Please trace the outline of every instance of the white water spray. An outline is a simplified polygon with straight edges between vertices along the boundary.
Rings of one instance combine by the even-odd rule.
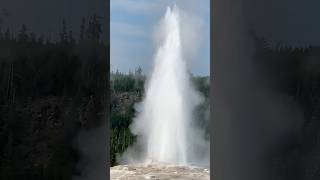
[[[153,71],[146,87],[146,92],[144,100],[140,104],[136,118],[131,126],[131,130],[138,138],[138,140],[143,148],[144,153],[141,158],[142,162],[146,162],[150,159],[154,161],[176,164],[189,164],[193,155],[194,158],[194,138],[196,134],[191,126],[192,114],[195,107],[201,103],[201,98],[192,86],[186,63],[182,56],[182,51],[179,12],[175,5],[172,9],[168,7],[161,25],[160,40],[160,44],[155,59]]]

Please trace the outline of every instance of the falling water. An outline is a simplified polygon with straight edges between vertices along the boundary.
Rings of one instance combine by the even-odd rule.
[[[138,113],[131,126],[131,130],[138,138],[142,142],[145,153],[143,159],[145,162],[151,159],[155,161],[177,164],[188,164],[190,155],[193,147],[191,141],[188,136],[192,135],[191,121],[194,108],[200,103],[201,99],[192,86],[186,63],[182,56],[182,50],[179,11],[175,5],[173,8],[168,7],[161,25],[160,44],[154,60],[154,68],[146,87],[146,93],[144,98],[140,105],[140,109],[137,109]]]

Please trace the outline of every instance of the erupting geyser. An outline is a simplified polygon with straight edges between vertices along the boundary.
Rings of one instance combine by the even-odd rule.
[[[185,110],[187,94],[188,80],[188,75],[186,69],[186,65],[181,56],[181,47],[179,23],[179,15],[175,7],[172,12],[169,7],[165,16],[164,25],[165,36],[163,40],[163,44],[159,49],[155,61],[155,68],[151,78],[149,86],[147,90],[147,95],[145,101],[145,108],[141,115],[147,120],[149,119],[147,126],[150,130],[149,136],[147,140],[147,157],[161,162],[182,163],[186,163],[187,159],[186,154],[186,119]]]
[[[195,128],[191,127],[192,114],[194,109],[201,101],[201,97],[195,90],[192,85],[186,62],[183,57],[181,38],[179,11],[175,5],[173,8],[168,7],[164,18],[160,27],[160,44],[154,60],[154,68],[146,87],[146,94],[138,109],[137,115],[131,127],[131,131],[137,136],[139,141],[143,148],[144,153],[142,159],[143,162],[147,162],[149,159],[160,162],[185,165],[190,163],[190,157],[194,156],[194,145],[192,139],[196,133],[192,132]]]

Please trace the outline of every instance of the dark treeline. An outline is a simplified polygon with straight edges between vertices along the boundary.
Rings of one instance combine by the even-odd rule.
[[[289,95],[304,109],[304,113],[307,119],[315,115],[320,118],[314,110],[320,108],[320,105],[317,99],[320,97],[320,46],[311,46],[304,48],[283,47],[279,45],[271,47],[264,38],[256,38],[256,49],[255,56],[257,60],[256,64],[260,71],[261,75],[267,76],[270,81],[272,78],[272,87],[275,88],[281,92]]]
[[[273,158],[269,160],[274,171],[280,177],[292,179],[319,179],[320,162],[318,157],[320,157],[320,145],[319,141],[320,133],[320,60],[320,46],[311,46],[304,48],[296,48],[280,46],[281,45],[272,46],[262,38],[256,38],[256,51],[255,56],[258,61],[256,61],[257,68],[260,70],[262,77],[266,77],[265,82],[266,87],[271,87],[276,91],[289,97],[293,103],[297,104],[303,115],[303,121],[297,134],[292,134],[290,139],[282,144],[277,145],[270,153]],[[282,127],[290,129],[291,124],[285,124],[285,118],[283,125],[289,127]]]
[[[73,34],[74,32],[70,29],[68,29],[67,23],[65,19],[62,20],[61,27],[62,25],[60,32],[56,34],[60,38],[56,39],[52,37],[44,37],[42,34],[38,35],[33,32],[28,28],[26,24],[22,24],[20,29],[17,31],[12,30],[4,25],[0,20],[0,39],[4,43],[8,43],[8,41],[15,42],[24,43],[45,44],[58,43],[56,44],[65,43],[73,44],[77,41],[87,41],[85,40],[103,42],[103,39],[101,39],[102,27],[101,21],[102,17],[98,16],[96,13],[91,16],[86,18],[81,18],[81,24],[79,28],[80,36],[76,38]]]
[[[0,179],[13,180],[17,179],[34,180],[40,179],[57,180],[72,179],[72,175],[81,175],[82,172],[78,172],[76,167],[80,157],[73,143],[75,138],[80,130],[95,128],[105,120],[107,90],[108,84],[108,59],[107,48],[101,37],[102,33],[100,18],[95,14],[90,17],[83,18],[80,30],[80,37],[74,37],[73,31],[68,29],[67,22],[63,20],[61,30],[59,34],[60,39],[53,41],[47,38],[29,31],[27,25],[22,25],[20,30],[16,35],[9,29],[1,28],[0,33]]]
[[[129,127],[132,121],[135,116],[135,111],[134,107],[136,103],[141,102],[144,95],[144,89],[146,77],[143,73],[141,68],[137,68],[134,72],[130,72],[126,74],[122,73],[118,71],[114,72],[111,72],[110,79],[110,104],[110,112],[110,128],[111,126],[110,135],[110,147],[111,166],[117,165],[116,158],[124,152],[126,148],[134,142],[136,137],[131,133]],[[204,97],[205,101],[196,109],[195,116],[197,119],[198,124],[196,124],[206,130],[206,135],[208,139],[209,137],[208,120],[210,99],[209,96],[210,89],[209,76],[203,77],[193,77],[192,79],[197,89],[201,92]]]
[[[114,72],[111,72],[110,77],[110,127],[110,158],[111,166],[116,165],[116,156],[122,153],[128,146],[134,142],[135,138],[131,133],[129,129],[129,126],[131,123],[135,113],[134,106],[135,103],[141,101],[144,88],[144,84],[145,78],[140,67],[134,73],[124,74],[118,71]]]

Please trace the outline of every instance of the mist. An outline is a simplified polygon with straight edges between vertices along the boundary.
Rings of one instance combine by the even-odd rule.
[[[119,164],[151,163],[155,162],[185,165],[209,166],[209,142],[204,139],[204,133],[200,128],[195,125],[194,120],[193,113],[196,107],[200,105],[204,100],[201,94],[196,91],[192,83],[187,61],[185,57],[190,53],[184,44],[191,41],[183,41],[184,36],[181,29],[187,26],[182,24],[186,21],[180,19],[187,17],[184,13],[181,17],[180,8],[175,5],[167,8],[166,12],[157,29],[155,39],[158,49],[155,55],[153,71],[149,77],[145,86],[146,92],[145,96],[140,104],[136,104],[136,115],[130,127],[131,132],[137,136],[137,142],[126,150],[118,159]],[[195,42],[198,40],[190,38]]]
[[[298,104],[291,99],[287,94],[282,93],[275,87],[274,82],[276,78],[272,74],[262,73],[265,67],[257,66],[258,58],[255,53],[255,46],[253,37],[250,31],[250,27],[247,21],[246,10],[244,1],[238,1],[227,0],[223,1],[216,1],[213,5],[214,28],[213,63],[213,71],[214,76],[212,80],[213,90],[212,89],[213,99],[212,97],[213,106],[212,111],[213,119],[212,123],[214,155],[212,162],[213,179],[226,180],[241,180],[288,179],[299,178],[299,172],[294,171],[294,166],[300,163],[290,164],[291,171],[284,175],[280,175],[275,169],[274,163],[276,163],[275,152],[282,153],[284,157],[292,162],[298,160],[298,155],[294,148],[292,148],[297,141],[300,134],[303,120],[302,112]]]
[[[89,129],[83,129],[79,131],[77,138],[73,141],[74,146],[78,151],[80,158],[80,160],[77,165],[76,170],[81,173],[73,176],[73,180],[103,180],[107,179],[108,175],[107,168],[107,163],[108,163],[106,158],[108,149],[107,148],[106,135],[107,137],[106,126],[104,122],[97,127]]]

